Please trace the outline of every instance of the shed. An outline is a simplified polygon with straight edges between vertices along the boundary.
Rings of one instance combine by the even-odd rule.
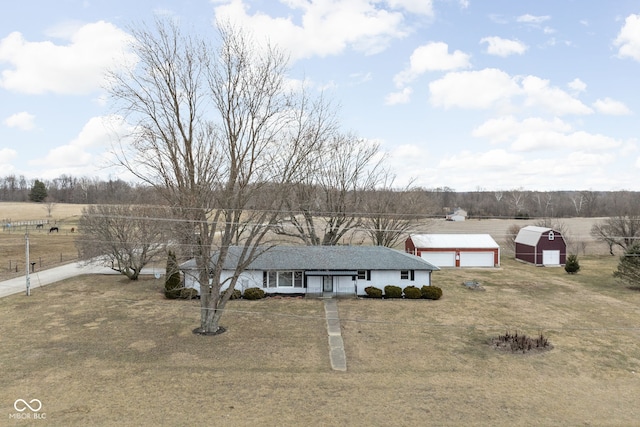
[[[515,239],[515,259],[540,266],[560,266],[566,264],[566,243],[560,232],[547,227],[527,226],[521,229]]]
[[[411,234],[404,243],[406,252],[419,256],[430,263],[439,267],[500,267],[500,247],[489,234]]]
[[[447,214],[445,218],[448,221],[464,221],[467,217],[467,212],[461,208],[457,208]]]

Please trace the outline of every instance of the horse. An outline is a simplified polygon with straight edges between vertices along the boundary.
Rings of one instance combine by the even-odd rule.
[[[55,231],[57,233],[59,232],[59,228],[56,226],[52,227],[51,227],[49,231],[49,233],[51,233]]]
[[[40,223],[36,225],[36,229],[41,229],[43,228],[43,224],[41,223]]]

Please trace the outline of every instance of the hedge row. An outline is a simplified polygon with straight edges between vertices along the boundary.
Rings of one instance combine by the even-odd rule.
[[[384,289],[384,298],[401,298],[404,296],[405,299],[427,299],[436,300],[442,298],[442,289],[436,286],[422,286],[422,288],[418,288],[414,286],[408,286],[403,289],[397,286],[391,285],[387,285]],[[366,293],[370,298],[383,298],[383,291],[376,287],[371,286],[364,289]]]

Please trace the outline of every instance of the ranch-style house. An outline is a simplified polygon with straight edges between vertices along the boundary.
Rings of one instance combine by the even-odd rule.
[[[303,294],[311,296],[333,296],[366,295],[364,288],[372,286],[382,289],[387,285],[395,285],[403,288],[410,285],[418,287],[431,286],[431,273],[439,268],[419,257],[381,246],[275,246],[263,251],[245,270],[239,277],[236,288],[244,292],[246,288],[259,287],[269,294]],[[194,288],[199,292],[200,288],[197,278],[195,260],[191,259],[181,265],[185,287]],[[232,277],[241,247],[230,247],[221,280],[225,280]],[[226,289],[227,285],[223,285],[222,290]]]

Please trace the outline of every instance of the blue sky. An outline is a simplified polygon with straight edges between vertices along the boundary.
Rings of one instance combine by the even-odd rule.
[[[27,0],[5,4],[0,19],[0,174],[52,179],[62,174],[104,178],[126,176],[110,165],[111,125],[117,120],[102,88],[103,73],[125,49],[128,29],[161,15],[174,17],[199,32],[219,18],[230,19],[251,29],[257,37],[267,37],[291,53],[291,79],[305,79],[315,91],[324,91],[337,106],[344,129],[381,144],[399,186],[410,182],[428,188],[447,186],[458,191],[526,189],[531,190],[640,190],[640,123],[640,5],[639,1],[559,0],[514,1],[510,0],[191,0],[176,1],[128,0]]]

